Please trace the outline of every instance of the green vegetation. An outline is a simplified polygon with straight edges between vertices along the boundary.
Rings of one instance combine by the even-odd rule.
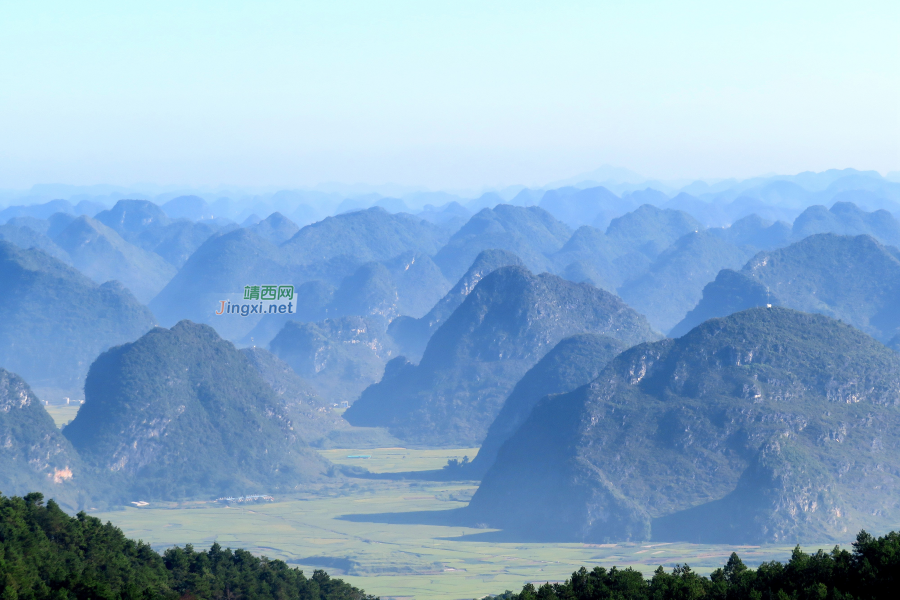
[[[315,571],[311,578],[281,561],[258,558],[243,550],[232,551],[214,543],[208,552],[197,551],[191,546],[169,548],[161,557],[146,543],[129,539],[117,527],[81,512],[71,518],[51,499],[44,506],[42,494],[30,493],[23,497],[0,497],[0,597],[4,600],[118,599],[171,600],[187,598],[208,599],[245,598],[249,600],[364,600],[372,597],[340,580],[330,578],[324,571]]]
[[[85,385],[85,403],[63,432],[87,463],[114,484],[119,496],[139,495],[145,499],[202,497],[248,493],[264,493],[296,486],[322,475],[330,467],[294,432],[284,404],[247,358],[230,343],[221,339],[211,327],[183,321],[170,329],[156,328],[135,342],[107,350],[93,363]]]
[[[591,385],[538,403],[530,417],[504,445],[469,506],[471,522],[482,522],[536,538],[592,542],[636,540],[750,543],[836,539],[861,528],[888,530],[900,515],[900,507],[891,491],[900,481],[900,457],[892,450],[900,445],[900,412],[895,401],[900,393],[900,355],[856,329],[829,318],[775,307],[753,309],[704,323],[680,339],[639,345],[617,356]]]
[[[502,267],[484,277],[429,341],[420,364],[415,366],[398,358],[388,364],[381,382],[366,389],[343,416],[354,426],[386,426],[391,433],[406,442],[432,446],[475,445],[481,442],[515,384],[543,355],[565,337],[586,332],[609,335],[629,345],[658,337],[644,318],[611,294],[585,284],[576,284],[547,273],[534,275],[523,267]]]
[[[863,531],[857,537],[852,552],[835,547],[829,554],[820,550],[814,554],[806,554],[797,546],[787,564],[776,561],[765,562],[756,569],[749,569],[734,552],[724,567],[715,570],[708,578],[699,575],[687,565],[677,566],[669,574],[660,566],[649,579],[637,570],[595,567],[590,573],[584,566],[563,583],[540,585],[526,584],[518,595],[508,592],[497,597],[506,600],[599,600],[625,598],[632,600],[678,600],[692,598],[708,598],[712,600],[800,599],[845,600],[868,598],[891,598],[896,594],[900,569],[900,534],[893,532],[877,539]]]
[[[630,567],[650,576],[659,565],[669,568],[688,562],[698,573],[708,575],[723,563],[737,550],[749,565],[789,556],[793,544],[756,547],[678,543],[627,543],[593,544],[525,541],[495,530],[459,525],[442,518],[465,506],[478,483],[350,479],[337,482],[306,485],[302,491],[285,495],[276,494],[275,502],[224,505],[212,502],[151,502],[148,506],[91,514],[122,528],[129,537],[144,539],[160,552],[175,544],[209,547],[213,542],[309,568],[324,568],[354,585],[379,596],[447,600],[482,597],[489,591],[519,588],[526,582],[562,581],[581,565]],[[421,450],[384,448],[322,451],[329,460],[385,472],[440,469],[449,459],[473,455],[474,449]],[[348,459],[347,455],[371,455],[371,459]],[[804,545],[803,550],[813,552],[822,545]]]

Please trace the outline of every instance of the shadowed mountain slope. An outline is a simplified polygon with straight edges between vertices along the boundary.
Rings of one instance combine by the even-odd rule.
[[[606,335],[583,333],[563,339],[523,376],[504,403],[497,417],[491,424],[477,455],[465,471],[474,479],[482,478],[496,458],[498,451],[528,417],[539,400],[549,395],[569,392],[594,380],[609,362],[628,347],[624,342]]]
[[[280,399],[245,356],[207,326],[183,321],[170,329],[156,328],[135,342],[107,350],[93,363],[85,384],[85,404],[63,432],[87,463],[108,474],[124,494],[138,495],[146,499],[170,499],[238,494],[249,490],[268,491],[293,489],[300,484],[320,476],[329,468],[326,461],[310,450],[295,432]]]
[[[502,449],[467,509],[473,521],[519,531],[538,538],[591,542],[646,539],[711,543],[798,543],[841,538],[861,528],[880,530],[891,527],[900,515],[900,459],[892,450],[900,441],[900,356],[860,331],[829,318],[775,307],[753,309],[704,323],[680,339],[639,345],[617,356],[592,383],[570,393],[543,400]]]
[[[19,374],[34,386],[63,388],[70,390],[80,388],[91,363],[98,354],[110,347],[137,339],[155,325],[153,314],[117,282],[109,282],[98,285],[74,269],[38,250],[24,250],[7,242],[0,242],[0,311],[4,316],[0,321],[0,366]]]
[[[413,442],[435,444],[479,444],[516,382],[548,351],[566,336],[586,332],[610,335],[629,345],[657,337],[644,318],[613,295],[585,284],[575,284],[549,274],[534,275],[523,267],[501,267],[484,278],[430,339],[419,366],[415,366],[398,357],[388,364],[381,382],[368,388],[344,416],[350,423],[359,426],[386,426],[397,437]]]

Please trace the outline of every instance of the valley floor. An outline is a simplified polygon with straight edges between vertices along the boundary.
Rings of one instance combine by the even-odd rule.
[[[383,598],[472,599],[509,589],[519,591],[525,582],[561,581],[581,566],[631,566],[648,574],[660,564],[668,568],[685,562],[703,575],[724,564],[731,552],[736,550],[748,566],[771,559],[788,560],[792,546],[745,547],[686,544],[629,543],[600,545],[503,541],[501,532],[441,524],[440,512],[464,507],[476,488],[476,482],[439,482],[375,479],[348,479],[339,484],[318,486],[288,497],[275,496],[275,502],[225,505],[213,502],[154,504],[92,515],[119,526],[129,537],[143,539],[159,550],[174,545],[194,544],[198,548],[208,548],[214,541],[231,548],[239,547],[302,567],[308,573],[317,567]],[[438,469],[450,458],[474,457],[476,449],[413,450],[409,449],[322,450],[332,462],[361,466],[380,473]],[[831,545],[803,547],[807,552]]]

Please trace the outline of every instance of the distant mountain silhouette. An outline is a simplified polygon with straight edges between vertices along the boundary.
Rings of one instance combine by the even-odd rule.
[[[528,268],[536,272],[551,271],[553,266],[547,257],[561,248],[571,235],[571,230],[543,209],[536,207],[520,207],[502,204],[492,209],[483,209],[471,218],[434,257],[434,261],[439,265],[448,280],[453,281],[463,276],[481,251],[491,249],[505,250],[518,256]]]
[[[114,231],[100,222],[81,215],[73,221],[55,237],[54,242],[61,248],[67,252],[76,268],[99,284],[113,279],[119,281],[126,287],[142,302],[147,303],[161,290],[176,273],[176,269],[157,254],[145,251],[125,241]]]
[[[315,389],[316,393],[329,403],[354,402],[365,388],[381,379],[386,363],[397,354],[395,345],[382,326],[382,322],[369,318],[354,316],[348,316],[336,319],[330,319],[317,323],[288,322],[270,343],[271,351],[289,365]]]
[[[34,386],[63,388],[69,390],[79,389],[91,363],[98,354],[110,347],[137,339],[155,325],[153,314],[119,283],[111,282],[98,285],[74,269],[36,249],[25,250],[7,242],[0,241],[0,312],[6,317],[0,320],[0,366],[19,374]]]

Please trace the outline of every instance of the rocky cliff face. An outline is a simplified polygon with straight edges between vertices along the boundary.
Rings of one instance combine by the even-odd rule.
[[[53,421],[24,380],[10,372],[0,369],[0,465],[0,490],[7,495],[21,495],[36,491],[55,498],[63,505],[71,509],[80,508],[84,500],[83,488],[90,480],[73,448],[56,427]]]
[[[555,534],[574,541],[645,539],[740,543],[816,541],[839,538],[860,529],[888,528],[900,515],[900,460],[892,450],[900,441],[900,356],[873,339],[833,319],[775,307],[754,309],[704,323],[680,339],[640,345],[621,354],[592,383],[568,394],[544,400],[502,449],[469,506],[473,520],[526,531],[537,537]]]

